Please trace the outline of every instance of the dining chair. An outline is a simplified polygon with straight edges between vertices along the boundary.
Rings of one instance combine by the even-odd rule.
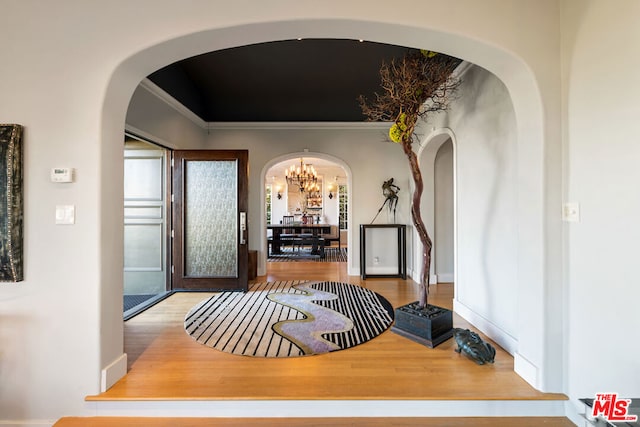
[[[291,245],[293,251],[295,248],[295,239],[298,237],[295,232],[294,228],[289,228],[283,227],[280,237],[283,241],[283,246]],[[283,226],[290,225],[294,224],[294,215],[284,215],[282,221]]]
[[[285,225],[292,225],[294,222],[294,216],[292,215],[285,215],[284,217],[283,215],[282,224]]]

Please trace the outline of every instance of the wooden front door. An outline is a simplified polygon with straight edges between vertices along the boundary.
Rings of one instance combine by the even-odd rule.
[[[248,230],[246,217],[248,204],[248,150],[180,150],[173,152],[173,289],[208,290],[231,290],[246,291],[248,287]]]

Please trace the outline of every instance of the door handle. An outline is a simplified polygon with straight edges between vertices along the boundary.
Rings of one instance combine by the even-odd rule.
[[[240,212],[240,244],[242,245],[246,244],[246,240],[245,236],[246,230],[246,212]]]

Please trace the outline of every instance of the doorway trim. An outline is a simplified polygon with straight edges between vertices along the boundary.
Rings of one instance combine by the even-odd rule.
[[[350,167],[340,158],[325,153],[305,151],[301,152],[295,152],[286,154],[276,157],[265,163],[260,174],[260,229],[258,271],[258,275],[262,275],[266,274],[267,247],[266,218],[266,214],[264,201],[266,197],[265,183],[267,179],[267,171],[277,164],[291,160],[297,160],[302,157],[309,158],[317,158],[332,162],[342,167],[346,174],[347,188],[347,195],[349,202],[347,206],[348,227],[347,234],[347,247],[352,247],[352,233],[353,229],[352,220],[352,185],[352,172]],[[358,275],[358,271],[352,265],[352,258],[351,251],[347,251],[347,275]]]

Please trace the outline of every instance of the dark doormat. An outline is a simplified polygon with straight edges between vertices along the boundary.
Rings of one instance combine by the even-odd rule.
[[[123,298],[124,299],[123,304],[123,312],[125,312],[140,304],[141,304],[154,297],[156,294],[144,294],[142,295],[124,295]]]

